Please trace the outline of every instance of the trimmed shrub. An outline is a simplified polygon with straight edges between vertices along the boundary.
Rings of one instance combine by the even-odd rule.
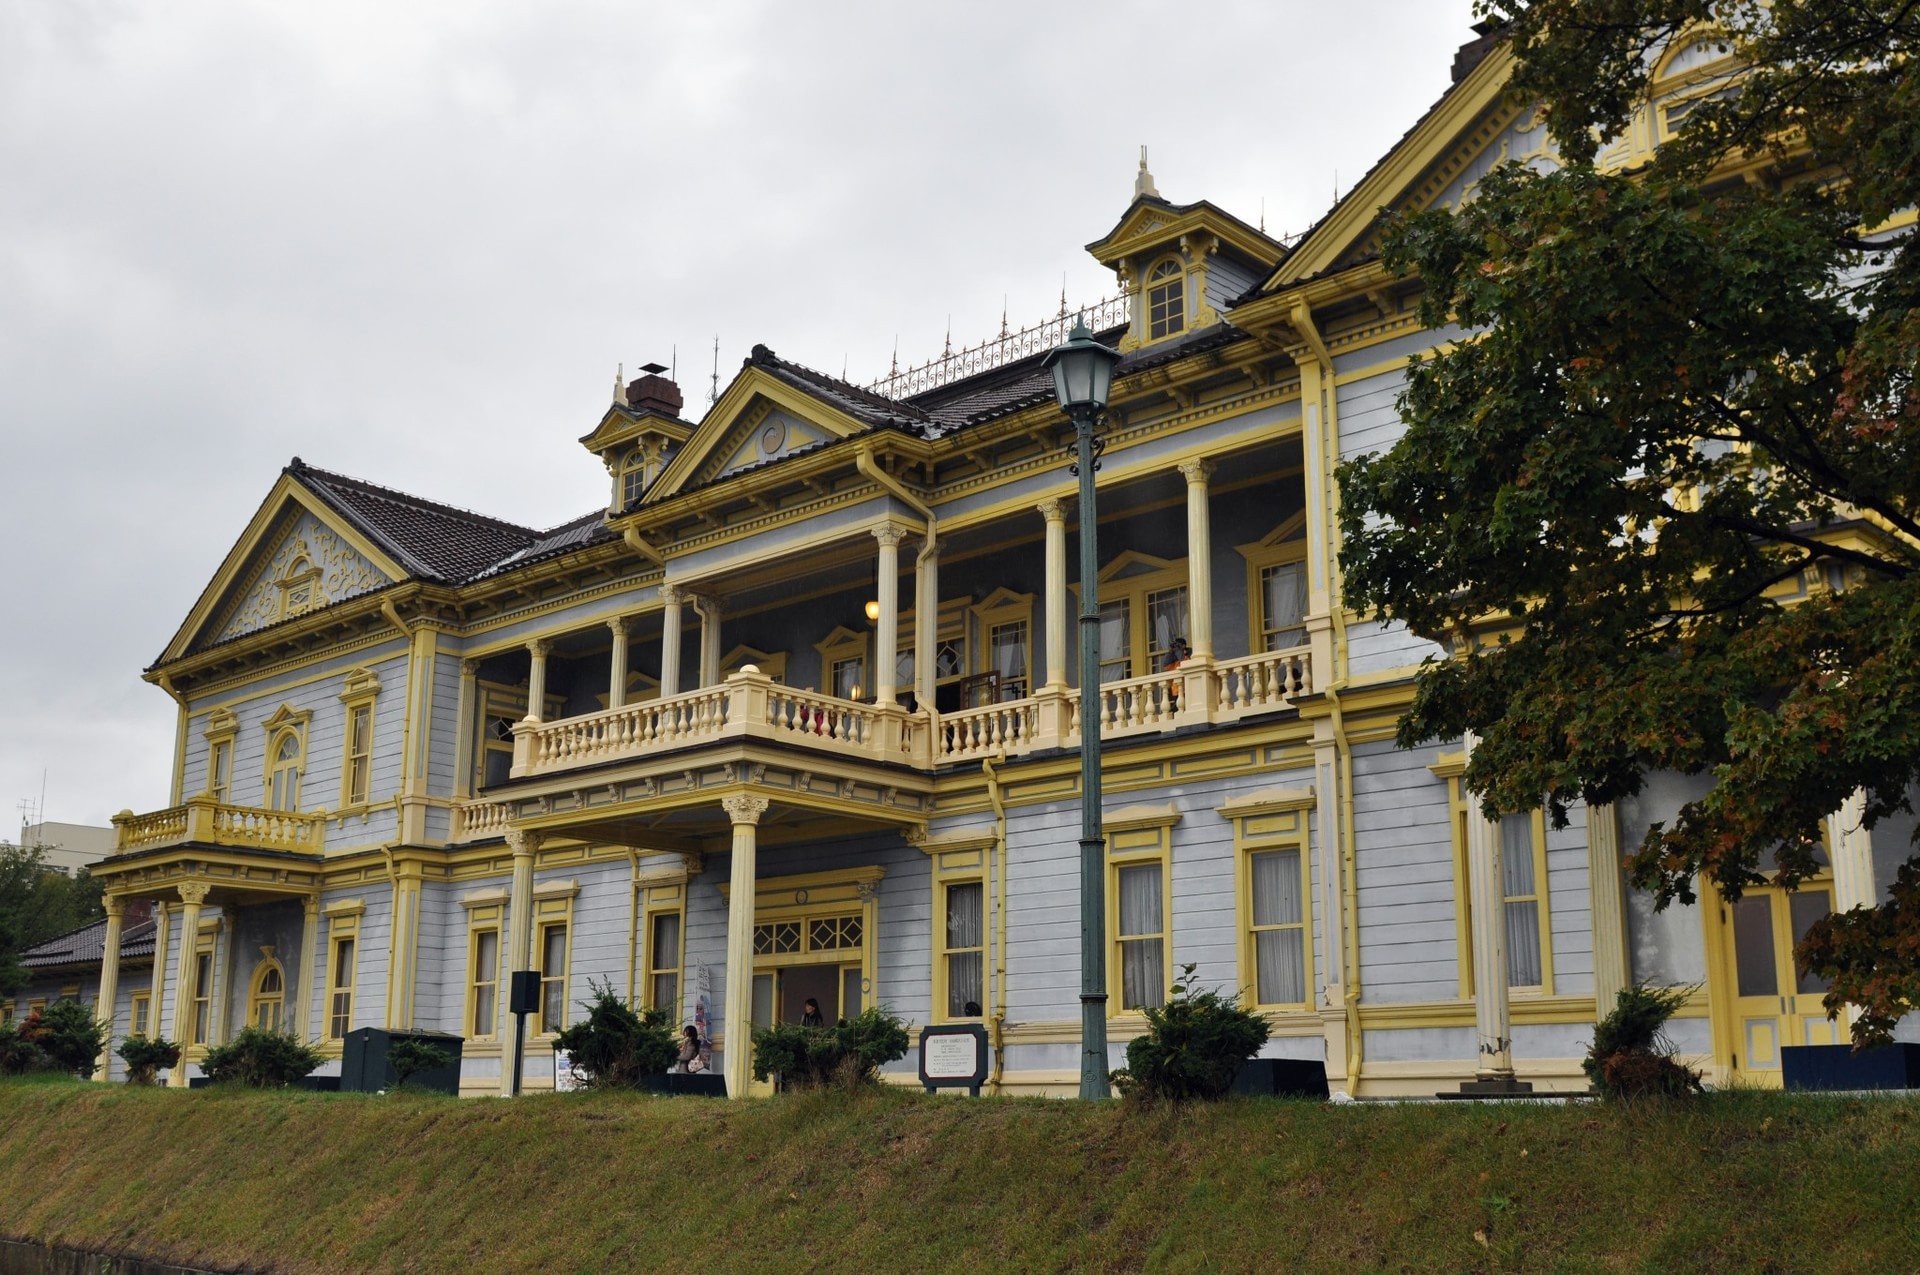
[[[39,1013],[37,1026],[32,1033],[34,1042],[46,1056],[52,1069],[75,1074],[89,1080],[97,1068],[99,1058],[107,1039],[107,1024],[95,1018],[91,1010],[77,1000],[65,999],[51,1004]]]
[[[415,1038],[401,1038],[393,1041],[388,1048],[386,1059],[395,1076],[395,1090],[403,1088],[409,1078],[414,1075],[447,1067],[454,1057],[449,1050]]]
[[[1187,964],[1172,989],[1173,996],[1166,1006],[1144,1010],[1150,1030],[1127,1045],[1128,1069],[1113,1076],[1124,1097],[1175,1102],[1218,1099],[1229,1093],[1240,1067],[1267,1041],[1270,1029],[1263,1018],[1239,1007],[1237,999],[1225,996],[1217,989],[1205,990],[1194,988],[1195,965]]]
[[[678,1045],[664,1010],[650,1008],[637,1013],[615,994],[610,983],[589,982],[593,999],[579,1003],[587,1012],[586,1019],[557,1033],[555,1047],[568,1053],[575,1078],[586,1088],[637,1088],[642,1078],[666,1073],[677,1061]]]
[[[871,1006],[852,1018],[841,1018],[834,1026],[815,1028],[781,1024],[753,1034],[753,1074],[762,1082],[777,1075],[785,1087],[806,1087],[837,1083],[848,1087],[877,1082],[880,1067],[905,1055],[910,1044],[904,1021],[878,1006]]]
[[[267,1031],[247,1025],[228,1043],[208,1050],[201,1064],[202,1069],[213,1083],[233,1083],[256,1088],[284,1088],[312,1072],[322,1061],[321,1055],[291,1034]]]
[[[26,1032],[29,1025],[38,1030],[38,1010],[19,1023],[10,1022],[0,1023],[0,1076],[21,1075],[45,1069],[48,1065],[47,1057],[37,1044],[35,1038]]]
[[[148,1037],[137,1034],[124,1039],[117,1051],[128,1067],[127,1084],[149,1085],[154,1084],[159,1071],[172,1069],[180,1060],[181,1046],[162,1037]]]
[[[1664,1024],[1691,997],[1694,987],[1657,988],[1643,983],[1619,991],[1614,1008],[1596,1025],[1594,1039],[1582,1066],[1597,1092],[1606,1099],[1631,1099],[1651,1097],[1680,1097],[1703,1092],[1700,1073],[1677,1062],[1673,1045],[1664,1032]]]

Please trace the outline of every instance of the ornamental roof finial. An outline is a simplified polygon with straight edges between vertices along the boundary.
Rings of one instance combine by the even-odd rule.
[[[624,363],[618,363],[616,370],[616,377],[613,390],[612,403],[617,406],[628,406],[624,376]]]
[[[1135,180],[1134,193],[1136,199],[1147,196],[1158,198],[1159,194],[1148,166],[1148,147],[1143,144],[1140,149],[1139,169]]]

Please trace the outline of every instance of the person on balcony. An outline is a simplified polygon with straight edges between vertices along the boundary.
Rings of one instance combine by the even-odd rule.
[[[1184,637],[1176,636],[1170,640],[1167,652],[1164,657],[1162,671],[1170,673],[1178,669],[1191,655],[1191,646]],[[1176,681],[1168,684],[1169,709],[1177,712],[1180,690],[1180,683]]]
[[[804,1002],[800,1023],[801,1027],[824,1027],[824,1022],[820,1007],[816,999],[809,997]]]

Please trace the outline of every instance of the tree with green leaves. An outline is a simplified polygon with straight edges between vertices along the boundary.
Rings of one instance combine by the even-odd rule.
[[[102,916],[101,883],[85,873],[71,877],[46,866],[44,851],[36,846],[0,845],[0,995],[11,995],[27,982],[27,972],[17,959],[20,952],[50,938],[66,933]]]
[[[1459,657],[1425,667],[1398,736],[1405,745],[1478,733],[1465,780],[1491,813],[1545,805],[1558,821],[1574,800],[1597,804],[1632,795],[1653,770],[1709,775],[1712,786],[1632,851],[1629,875],[1661,904],[1691,901],[1702,877],[1729,897],[1770,878],[1794,887],[1818,870],[1822,819],[1863,789],[1867,824],[1907,808],[1920,770],[1920,265],[1912,249],[1911,211],[1920,199],[1920,4],[1912,0],[1481,0],[1479,12],[1504,24],[1518,64],[1510,89],[1545,112],[1559,162],[1494,169],[1465,206],[1401,218],[1390,236],[1388,264],[1423,281],[1422,320],[1472,334],[1410,370],[1400,407],[1408,428],[1393,449],[1340,470],[1347,600],[1445,642]],[[1860,1006],[1857,1040],[1881,1040],[1920,997],[1920,864],[1909,858],[1880,905],[1830,917],[1805,937],[1798,958],[1833,981],[1827,1007]],[[1648,101],[1659,50],[1701,37],[1727,49],[1745,70],[1704,93],[1654,160],[1634,171],[1605,171],[1595,160]]]

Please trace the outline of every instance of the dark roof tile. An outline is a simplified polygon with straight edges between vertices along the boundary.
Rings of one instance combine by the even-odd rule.
[[[538,542],[540,532],[307,465],[296,457],[287,471],[391,555],[411,576],[444,583],[461,582]]]
[[[99,964],[104,954],[107,920],[102,918],[89,924],[26,949],[18,955],[22,965],[31,969],[83,964]],[[121,938],[121,959],[152,958],[155,946],[155,925],[148,919],[124,926]]]

